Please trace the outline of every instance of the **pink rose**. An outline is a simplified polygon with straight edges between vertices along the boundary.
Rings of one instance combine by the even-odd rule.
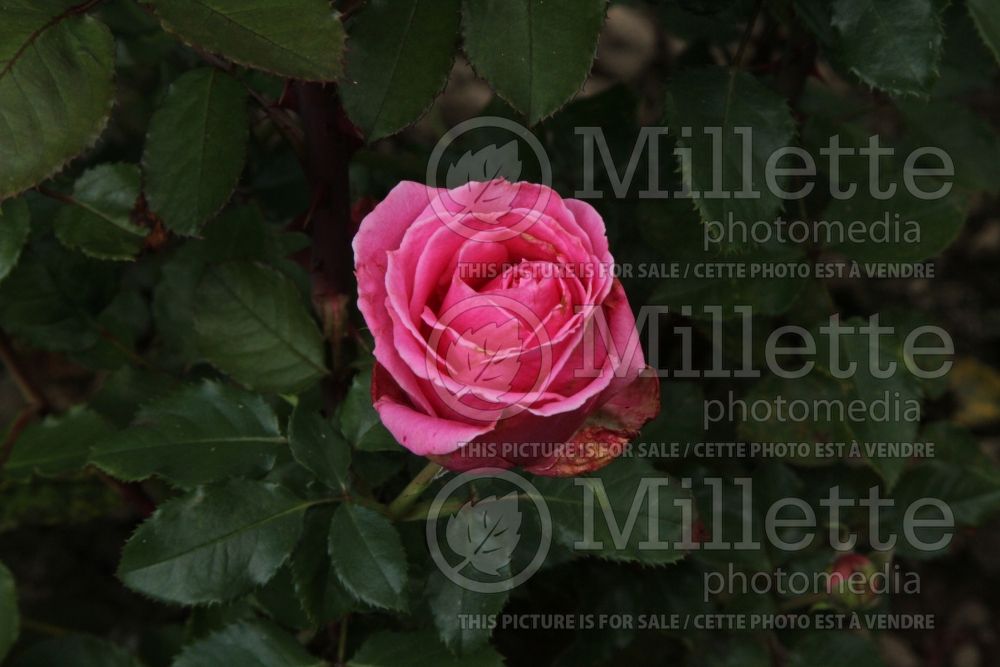
[[[646,369],[633,314],[621,284],[614,277],[603,220],[588,203],[563,198],[545,186],[496,180],[447,190],[402,181],[363,220],[353,243],[359,291],[359,307],[375,339],[376,364],[372,382],[373,403],[386,427],[404,447],[454,470],[520,466],[535,474],[554,476],[574,475],[599,468],[613,459],[659,409],[659,380]]]

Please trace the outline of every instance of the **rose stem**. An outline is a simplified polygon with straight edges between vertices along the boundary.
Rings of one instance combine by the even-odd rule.
[[[345,614],[340,623],[337,647],[337,660],[336,664],[339,666],[346,665],[346,654],[348,634],[348,622],[351,614]]]
[[[412,479],[402,491],[388,506],[388,513],[392,518],[401,518],[443,469],[438,463],[430,462]]]
[[[826,601],[829,597],[828,593],[817,592],[786,600],[779,604],[779,610],[783,612],[788,612],[813,606],[815,604]]]
[[[311,203],[305,227],[311,238],[311,269],[313,300],[324,324],[324,332],[330,345],[333,371],[323,384],[327,407],[331,410],[344,396],[352,374],[346,362],[343,347],[347,332],[348,304],[356,291],[353,272],[353,263],[349,168],[350,158],[362,143],[342,108],[336,85],[297,82],[295,86],[306,145],[305,170],[311,193]]]

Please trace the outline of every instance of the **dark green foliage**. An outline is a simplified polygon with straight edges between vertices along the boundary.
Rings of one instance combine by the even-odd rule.
[[[996,370],[996,197],[1000,189],[997,76],[1000,59],[1000,4],[995,0],[364,0],[0,0],[0,459],[0,663],[14,667],[476,667],[652,665],[878,667],[878,632],[859,627],[803,631],[691,627],[693,619],[790,613],[813,621],[853,610],[823,589],[810,598],[777,592],[707,594],[705,579],[723,574],[822,573],[837,559],[828,531],[860,536],[853,551],[924,573],[927,560],[977,590],[996,585],[995,575],[969,571],[968,545],[1000,509],[1000,471],[982,442],[996,442],[1000,395]],[[495,176],[550,182],[561,197],[583,199],[600,213],[644,346],[659,326],[659,346],[642,348],[661,371],[660,411],[607,467],[573,477],[524,476],[537,493],[511,492],[493,478],[474,480],[427,522],[436,492],[452,480],[398,443],[373,406],[373,334],[357,309],[351,240],[363,216],[401,181]],[[944,377],[917,378],[907,332],[948,317],[956,330],[958,367]],[[457,573],[479,568],[500,576],[530,562],[538,542],[550,549],[537,574],[510,590],[472,590],[445,574],[428,534],[462,557]],[[797,551],[775,547],[768,507],[788,496],[821,517],[809,546]],[[905,513],[927,496],[943,500],[957,526],[919,526],[922,541],[961,536],[929,551],[902,541],[889,552],[870,549],[877,529],[901,535],[934,512]],[[886,393],[917,414],[780,417],[782,402],[877,404]],[[898,329],[874,342],[857,332],[840,340],[835,361],[821,332],[832,316],[857,328],[878,312]],[[816,362],[803,378],[764,366],[768,354],[793,341],[768,335],[792,324],[816,337],[816,350],[781,353],[788,369]],[[874,522],[857,505],[828,522],[823,498],[835,487],[852,500],[876,490],[896,503]],[[946,291],[931,276],[906,283],[868,274],[880,266],[946,268]],[[506,613],[576,619],[576,627],[528,629],[493,624]],[[821,231],[830,220],[856,224],[857,237],[784,238],[790,222]],[[679,619],[680,627],[585,626],[616,615]],[[771,455],[710,446],[839,445]],[[799,159],[772,161],[786,147],[813,157],[816,174],[793,173]],[[711,236],[730,221],[744,222],[768,238]],[[835,166],[822,155],[832,136],[854,153]],[[884,596],[854,617],[866,621],[896,608]],[[932,442],[934,456],[899,454],[891,445]],[[617,426],[605,412],[586,423],[598,439]],[[788,521],[773,532],[789,542],[809,532]],[[743,537],[763,544],[736,550],[705,545]],[[456,138],[448,130],[469,117],[487,121]],[[886,378],[867,365],[874,355],[900,370]],[[764,414],[715,412],[741,400]],[[872,135],[893,156],[866,157]],[[944,196],[921,197],[905,185],[915,167],[918,190]],[[69,562],[72,575],[51,575],[56,558]],[[474,283],[433,275],[459,292]],[[849,378],[836,372],[840,362],[859,366]],[[533,500],[548,508],[547,520],[530,512]],[[753,481],[748,508],[738,480]],[[593,244],[565,233],[567,248]],[[380,241],[400,235],[387,222]],[[525,245],[549,243],[524,232]]]

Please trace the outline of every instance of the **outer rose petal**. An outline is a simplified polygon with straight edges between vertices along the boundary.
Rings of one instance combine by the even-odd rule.
[[[568,441],[566,454],[553,460],[541,461],[525,466],[525,471],[544,476],[573,476],[596,470],[606,465],[622,453],[625,445],[637,436],[642,426],[657,415],[660,409],[659,382],[653,370],[649,369],[590,415],[585,423]]]
[[[566,440],[581,427],[587,417],[587,409],[546,417],[541,417],[525,412],[505,420],[494,429],[475,438],[471,444],[441,457],[432,457],[436,462],[453,471],[463,471],[489,467],[509,468],[516,466],[524,467],[536,464],[539,460],[538,455],[527,443],[540,443],[547,446],[553,444],[558,445]]]
[[[375,356],[389,371],[415,403],[428,408],[411,370],[400,358],[393,342],[393,325],[387,310],[386,276],[389,252],[398,248],[404,235],[416,218],[427,206],[431,198],[438,196],[438,191],[418,183],[402,181],[363,220],[352,244],[355,257],[355,273],[357,277],[359,297],[358,306],[375,339]]]
[[[493,428],[491,424],[465,424],[451,420],[427,415],[412,408],[398,384],[380,363],[373,368],[371,390],[373,404],[383,423],[401,445],[416,454],[426,456],[448,454]]]
[[[647,370],[595,409],[597,402],[593,400],[579,410],[550,417],[540,417],[523,413],[516,418],[517,425],[503,425],[491,432],[476,438],[473,448],[459,449],[445,456],[431,456],[433,460],[450,470],[465,471],[488,467],[512,468],[517,465],[534,474],[545,476],[575,476],[601,468],[621,454],[626,444],[636,437],[641,427],[660,411],[659,382],[652,368]],[[545,443],[549,452],[556,451],[559,455],[546,454],[530,457],[531,448],[512,443],[534,443]],[[491,456],[481,456],[476,447],[484,444],[491,445]]]
[[[577,224],[588,236],[596,258],[601,261],[611,262],[605,224],[599,213],[587,202],[575,199],[565,199],[561,201],[573,215],[573,219]]]

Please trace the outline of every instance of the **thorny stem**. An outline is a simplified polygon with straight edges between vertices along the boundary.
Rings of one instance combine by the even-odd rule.
[[[13,453],[13,448],[17,440],[21,433],[36,416],[40,411],[38,405],[29,405],[22,409],[11,426],[0,448],[0,470],[1,472]]]
[[[27,404],[18,414],[0,445],[0,472],[12,455],[14,446],[21,433],[36,417],[48,411],[50,406],[45,396],[25,371],[21,362],[17,355],[9,338],[5,332],[0,331],[0,359]]]
[[[347,306],[355,291],[352,248],[353,228],[351,217],[349,166],[352,155],[363,143],[343,110],[336,86],[316,83],[296,82],[295,89],[305,140],[305,170],[311,193],[311,206],[303,226],[312,238],[310,265],[313,289],[313,300],[324,324],[324,333],[330,344],[333,373],[324,386],[326,402],[330,408],[345,394],[350,374],[344,356],[344,344],[349,332]]]
[[[33,406],[37,406],[38,410],[47,410],[49,406],[48,402],[44,395],[31,379],[25,371],[13,348],[12,344],[6,333],[0,331],[0,359],[18,388],[27,403]]]
[[[31,379],[25,371],[6,333],[0,331],[0,359],[22,394],[28,404],[19,413],[0,446],[0,472],[10,459],[17,440],[26,427],[36,418],[48,412],[51,408],[51,404],[40,389]],[[155,508],[155,503],[148,495],[139,483],[126,483],[115,480],[102,473],[98,477],[103,483],[113,489],[129,504],[144,516],[148,516]]]
[[[70,8],[69,13],[72,14],[81,14],[91,10],[104,1],[105,0],[90,0],[79,5]]]

